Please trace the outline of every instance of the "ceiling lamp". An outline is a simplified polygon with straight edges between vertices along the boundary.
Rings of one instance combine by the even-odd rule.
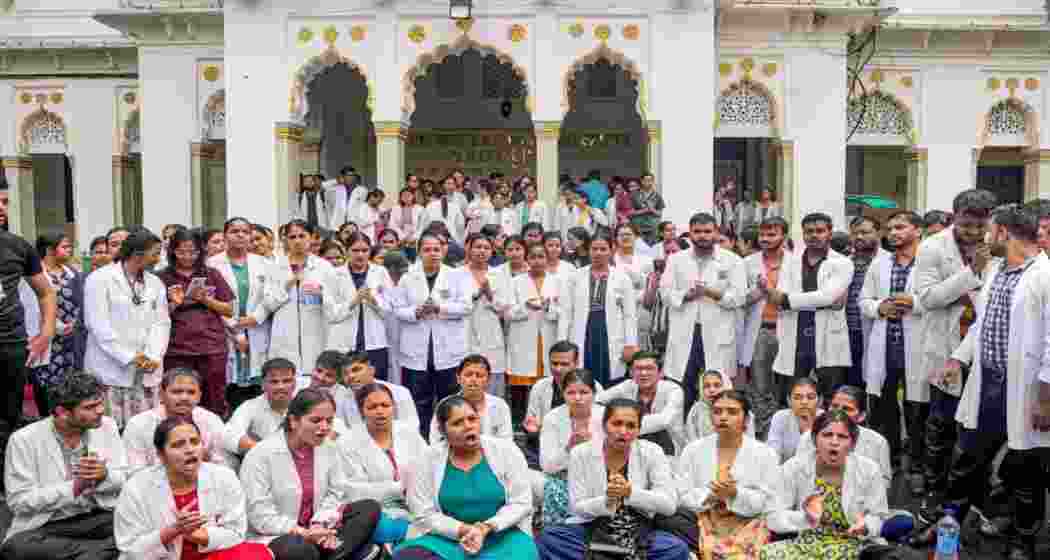
[[[450,18],[454,20],[465,20],[471,18],[472,2],[471,0],[450,0],[449,13]]]

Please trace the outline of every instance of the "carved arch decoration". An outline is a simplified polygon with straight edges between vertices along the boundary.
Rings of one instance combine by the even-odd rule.
[[[121,154],[124,155],[141,152],[141,114],[139,108],[135,108],[128,115],[123,125],[121,132]]]
[[[46,153],[66,153],[68,149],[67,134],[67,127],[61,116],[42,107],[25,117],[19,129],[19,153],[23,154]]]
[[[496,57],[501,64],[511,64],[513,75],[520,79],[525,88],[526,108],[531,112],[533,107],[531,94],[532,90],[526,69],[518,64],[511,55],[491,45],[481,43],[464,34],[450,44],[442,44],[431,51],[420,54],[413,65],[406,70],[402,77],[402,99],[401,104],[402,118],[404,122],[409,122],[416,107],[415,97],[416,89],[415,79],[425,76],[429,68],[435,64],[442,64],[449,56],[458,56],[471,49],[479,51],[483,58],[490,55]]]
[[[367,106],[370,111],[374,111],[374,87],[364,66],[340,53],[334,46],[330,46],[318,55],[312,57],[302,64],[293,75],[289,98],[289,121],[302,125],[306,125],[306,117],[310,111],[308,95],[317,77],[330,68],[339,64],[346,64],[351,70],[360,74],[365,80],[368,93]]]
[[[202,138],[203,141],[215,140],[224,140],[226,137],[226,111],[225,88],[216,91],[209,96],[202,110],[201,120]]]
[[[847,106],[847,135],[856,128],[855,136],[900,138],[905,144],[913,145],[918,141],[911,109],[890,93],[875,89],[861,96],[850,99]]]
[[[562,101],[561,106],[563,119],[572,108],[577,73],[585,70],[587,66],[592,65],[601,60],[605,60],[615,67],[619,67],[625,73],[628,78],[637,84],[638,94],[636,109],[643,122],[647,122],[647,95],[643,75],[637,63],[621,52],[613,50],[607,44],[603,43],[594,49],[577,58],[568,68],[562,78]]]
[[[730,126],[744,131],[743,135],[734,132],[734,136],[779,138],[781,131],[781,120],[776,97],[770,89],[762,83],[748,78],[743,78],[731,84],[718,95],[715,108],[715,131],[724,126]]]
[[[979,148],[991,145],[1020,145],[1037,148],[1040,144],[1040,135],[1038,115],[1033,107],[1024,101],[1015,97],[1010,97],[995,103],[983,117],[983,123],[978,141]]]

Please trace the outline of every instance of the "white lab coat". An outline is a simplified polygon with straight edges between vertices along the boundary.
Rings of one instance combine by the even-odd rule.
[[[318,356],[326,347],[326,336],[328,327],[323,310],[323,301],[332,296],[334,291],[329,283],[333,273],[332,267],[327,261],[309,254],[303,270],[304,282],[317,282],[323,288],[320,295],[306,295],[299,286],[286,287],[287,282],[293,277],[287,256],[279,257],[277,263],[270,268],[267,277],[264,300],[273,317],[271,334],[269,358],[285,358],[291,361],[299,373],[311,371]]]
[[[771,420],[766,442],[779,456],[781,463],[796,455],[801,439],[801,430],[798,418],[790,408],[776,411]],[[814,418],[824,413],[822,409],[817,409]]]
[[[426,229],[432,222],[441,222],[446,225],[452,237],[458,244],[462,244],[466,236],[466,226],[464,214],[464,207],[460,206],[453,197],[449,199],[447,216],[443,216],[440,197],[430,201],[426,207],[423,219],[423,227],[421,231]]]
[[[859,426],[859,435],[852,453],[868,459],[877,464],[888,488],[892,484],[893,472],[890,457],[890,451],[888,442],[881,434],[863,426]],[[800,436],[798,447],[795,452],[795,456],[811,455],[815,453],[812,432],[806,432]]]
[[[114,514],[114,536],[121,560],[180,560],[184,537],[179,535],[166,546],[161,541],[161,530],[176,524],[176,506],[165,467],[158,465],[140,471],[125,484]],[[226,466],[201,463],[197,483],[197,501],[200,514],[209,520],[207,524],[208,542],[198,550],[204,554],[229,549],[244,542],[247,526],[244,494],[236,474]]]
[[[327,218],[329,229],[338,230],[344,223],[351,221],[357,208],[365,202],[368,188],[359,184],[348,193],[345,186],[333,179],[325,182],[322,189],[325,193],[328,213]]]
[[[878,307],[891,293],[891,276],[895,257],[893,253],[883,252],[874,259],[868,268],[860,297],[859,306],[863,316],[873,321],[865,346],[864,363],[864,376],[868,393],[877,396],[881,395],[886,376],[886,354],[888,321],[878,315]],[[904,316],[901,322],[902,326],[905,364],[906,397],[908,401],[928,402],[929,389],[928,372],[917,369],[920,358],[913,337],[920,326],[923,310],[915,291],[915,278],[916,268],[914,262],[906,280],[905,292],[913,297],[913,310]],[[925,401],[917,400],[925,396]]]
[[[573,207],[559,202],[559,203],[552,211],[553,229],[561,234],[563,243],[568,237],[568,230],[576,225],[573,219]]]
[[[332,229],[333,220],[338,221],[339,211],[338,205],[332,199],[332,192],[329,192],[327,188],[322,188],[317,195],[317,213],[318,219],[317,226],[326,229]],[[291,220],[300,219],[304,221],[308,221],[309,211],[308,195],[299,191],[291,194],[292,199],[290,204],[291,214]]]
[[[505,488],[506,502],[487,522],[492,525],[494,534],[515,527],[527,534],[531,534],[533,500],[531,482],[527,463],[523,454],[513,441],[482,436],[481,444],[485,459],[495,475]],[[438,497],[449,460],[449,447],[445,445],[431,445],[419,465],[414,482],[408,490],[407,499],[411,512],[415,515],[414,523],[419,532],[436,534],[456,541],[462,522],[444,514]]]
[[[613,259],[613,265],[617,268],[625,272],[629,277],[637,293],[637,297],[640,299],[645,289],[649,275],[654,269],[654,263],[652,258],[643,254],[635,253],[629,259],[618,254],[614,254]]]
[[[388,378],[392,383],[398,384],[402,382],[401,360],[400,355],[401,323],[395,311],[395,307],[402,298],[400,288],[395,285],[390,289],[385,291],[385,296],[390,307],[390,312],[385,315],[384,322],[386,329],[388,345],[388,359],[389,363]]]
[[[633,507],[651,518],[655,514],[670,516],[676,511],[677,492],[669,458],[657,444],[644,440],[635,440],[630,446],[627,478],[631,485],[631,495],[623,501],[623,505]],[[604,439],[592,440],[575,447],[571,452],[568,471],[569,502],[571,515],[566,522],[580,524],[589,522],[599,517],[610,517],[614,514],[607,506],[608,473],[604,456]]]
[[[755,346],[762,322],[762,312],[767,302],[767,298],[763,297],[758,300],[748,303],[747,296],[757,285],[756,279],[768,276],[761,252],[756,252],[741,260],[747,287],[742,304],[744,319],[743,330],[738,332],[737,345],[737,357],[739,364],[745,367],[751,367]]]
[[[805,252],[785,253],[778,281],[778,289],[787,295],[791,307],[789,311],[780,310],[777,325],[778,351],[773,368],[777,374],[794,377],[797,347],[798,311],[815,311],[815,331],[816,367],[848,367],[852,365],[847,324],[844,307],[828,308],[840,300],[844,302],[853,275],[854,265],[850,259],[829,249],[826,259],[819,265],[817,273],[817,291],[803,293],[802,282],[802,261]]]
[[[749,436],[745,436],[730,469],[730,475],[736,483],[737,495],[726,503],[729,511],[743,518],[754,518],[770,514],[776,508],[776,474],[779,470],[779,458],[771,448]],[[710,485],[719,476],[718,435],[714,434],[689,444],[683,452],[677,464],[679,507],[698,513],[709,510],[711,506],[707,499],[711,496]]]
[[[245,492],[248,524],[248,540],[267,543],[297,527],[302,495],[302,487],[283,429],[258,444],[246,456],[239,475]],[[346,495],[348,480],[337,446],[332,445],[322,445],[315,448],[313,461],[314,511],[311,523],[322,523],[339,519],[341,506],[347,503]]]
[[[165,286],[158,277],[148,272],[143,272],[144,285],[139,306],[133,303],[133,292],[124,273],[123,265],[117,262],[98,269],[89,275],[85,284],[85,323],[89,330],[83,368],[96,376],[103,385],[128,388],[133,385],[137,368],[133,362],[135,356],[141,352],[149,359],[160,362],[167,350],[171,325]],[[162,365],[142,378],[145,387],[154,387],[159,385],[164,369]]]
[[[682,451],[686,442],[683,423],[684,411],[684,392],[680,384],[666,380],[661,380],[657,383],[656,392],[651,407],[651,413],[643,415],[640,431],[640,435],[648,435],[666,430],[672,438],[678,453]],[[632,378],[603,391],[596,397],[596,401],[606,404],[617,398],[624,398],[636,401],[639,399],[639,387]]]
[[[42,315],[40,311],[38,296],[25,278],[20,278],[18,285],[18,291],[20,302],[23,308],[24,316],[24,322],[27,339],[32,339],[40,334]],[[28,365],[33,368],[41,367],[50,364],[52,347],[49,343],[42,358]],[[56,319],[56,337],[65,330],[66,325]],[[51,280],[51,276],[45,272],[44,277],[53,290],[55,287]],[[48,411],[39,411],[43,414]]]
[[[398,235],[399,240],[403,241],[408,240],[414,242],[423,231],[425,212],[424,208],[418,204],[414,204],[411,208],[411,217],[407,223],[402,222],[403,207],[399,205],[392,209],[389,223],[387,227],[394,230]],[[376,243],[375,239],[372,243]]]
[[[880,534],[883,522],[889,517],[886,485],[878,465],[867,458],[851,453],[846,459],[842,487],[842,505],[846,519],[853,520],[863,513],[868,536],[876,537]],[[777,533],[797,533],[811,528],[802,507],[807,499],[818,492],[815,483],[816,459],[814,454],[794,457],[782,465],[776,478],[776,488],[777,502],[775,510],[766,517],[769,529]]]
[[[394,405],[394,419],[397,424],[403,424],[418,431],[420,426],[420,422],[413,397],[408,389],[403,386],[376,379],[375,383],[386,386],[392,392]],[[337,408],[342,419],[348,427],[353,428],[363,425],[363,418],[358,408],[353,391],[347,389],[340,398],[346,400],[341,404],[337,399]]]
[[[352,501],[372,499],[383,505],[384,512],[394,517],[404,517],[408,515],[407,506],[404,502],[404,489],[412,487],[417,472],[422,466],[428,447],[417,427],[396,423],[392,433],[392,449],[397,465],[398,479],[394,478],[394,467],[386,452],[379,447],[363,424],[356,425],[346,437],[341,437],[337,444],[349,477],[348,498]]]
[[[557,231],[551,213],[546,204],[541,200],[537,200],[530,205],[527,201],[523,201],[516,207],[520,217],[522,208],[527,205],[528,209],[527,218],[521,227],[529,223],[540,223],[543,227],[544,231]]]
[[[48,417],[17,430],[11,435],[6,451],[6,466],[4,474],[7,504],[12,514],[11,524],[5,535],[5,540],[21,532],[35,530],[46,524],[58,510],[78,504],[86,506],[92,504],[102,509],[113,510],[129,473],[125,448],[113,418],[103,417],[101,427],[87,431],[89,449],[106,462],[107,478],[98,484],[93,491],[74,498],[72,473],[68,472],[58,440],[55,436],[53,418]]]
[[[552,406],[555,391],[561,391],[555,386],[553,374],[537,379],[535,384],[531,387],[527,407],[526,417],[533,417],[542,423],[543,419],[556,407]],[[595,387],[596,394],[600,394],[604,389],[601,384],[596,382]]]
[[[388,347],[385,318],[392,310],[391,302],[387,298],[389,291],[394,287],[386,268],[369,263],[365,278],[365,286],[370,288],[376,301],[375,305],[363,302],[352,304],[358,292],[347,267],[333,268],[329,282],[332,292],[329,296],[324,298],[323,308],[328,327],[326,349],[337,350],[344,353],[354,351],[360,322],[360,314],[364,312],[365,340],[365,350],[376,350]]]
[[[249,341],[249,360],[252,378],[262,377],[261,368],[269,352],[270,330],[270,313],[264,302],[266,281],[269,265],[263,257],[248,252],[245,263],[248,269],[249,291],[246,309],[248,316],[254,318],[258,325],[244,331]],[[232,303],[235,317],[225,319],[228,329],[232,329],[238,318],[240,305],[237,281],[228,255],[224,252],[210,257],[207,261],[208,266],[218,271],[231,289],[234,296]],[[231,381],[235,379],[233,368],[236,368],[235,349],[234,343],[231,337],[229,346],[230,356],[227,378]]]
[[[500,397],[487,393],[485,395],[484,410],[480,411],[480,431],[482,436],[513,441],[513,428],[510,409],[508,403]],[[444,445],[446,441],[438,426],[437,414],[432,416],[430,431],[431,445]]]
[[[560,287],[560,282],[557,276],[549,274],[545,276],[542,291],[538,290],[533,278],[527,274],[522,274],[512,280],[512,306],[509,313],[509,330],[507,346],[509,353],[509,369],[515,376],[536,376],[542,362],[545,374],[550,375],[549,350],[557,341]],[[527,307],[526,302],[537,299],[549,300],[550,304],[546,310],[533,310]],[[537,339],[542,334],[543,340],[542,354],[537,355]]]
[[[1011,299],[1007,372],[1005,391],[1008,447],[1013,450],[1027,450],[1050,446],[1050,433],[1034,430],[1032,419],[1039,401],[1040,383],[1050,383],[1050,308],[1050,262],[1044,252],[1040,251],[1018,282]],[[975,305],[978,320],[971,328],[972,333],[973,363],[959,403],[956,419],[965,429],[975,430],[978,426],[978,416],[981,399],[982,371],[981,339],[991,287],[997,274],[1001,273],[1002,267],[992,267]]]
[[[564,282],[566,278],[576,272],[577,268],[573,263],[565,260],[559,260],[557,269],[552,273],[559,278],[559,283]],[[548,269],[548,274],[553,274],[549,271]]]
[[[347,214],[349,221],[355,223],[358,227],[358,231],[366,235],[373,245],[378,245],[378,238],[377,233],[380,229],[379,227],[382,223],[382,214],[383,210],[380,208],[374,208],[366,202],[358,205],[352,212]]]
[[[694,251],[681,251],[668,258],[665,271],[660,280],[661,297],[669,304],[669,331],[664,370],[672,378],[678,380],[684,379],[693,341],[695,326],[699,319],[703,340],[705,364],[707,369],[720,371],[725,379],[735,378],[737,362],[736,349],[736,310],[744,301],[747,283],[741,258],[716,246],[701,278]],[[722,299],[716,302],[705,296],[686,303],[685,294],[699,281],[722,293]]]
[[[568,405],[560,405],[548,413],[543,419],[540,434],[540,464],[543,472],[552,475],[564,472],[568,469],[571,450],[567,447],[573,432],[572,421]],[[589,422],[589,432],[593,441],[603,441],[605,437],[604,428],[602,421],[605,407],[599,404],[593,404]]]
[[[583,211],[577,206],[573,206],[569,216],[569,230],[573,227],[582,227],[586,229],[589,235],[593,236],[599,227],[604,227],[608,228],[610,223],[603,209],[598,208],[588,207],[587,215],[583,215]]]
[[[428,348],[432,338],[435,369],[450,369],[458,366],[467,353],[467,318],[473,311],[470,287],[465,283],[468,279],[460,272],[442,264],[432,291],[429,286],[422,268],[409,271],[401,279],[399,286],[399,299],[395,306],[395,311],[401,323],[400,367],[418,371],[426,371],[428,364]],[[435,304],[440,307],[440,313],[436,319],[417,319],[415,312],[428,298],[432,298]]]
[[[509,311],[514,299],[509,272],[496,268],[489,268],[486,274],[493,295],[492,299],[480,296],[480,290],[470,269],[465,267],[458,271],[469,291],[469,296],[473,302],[472,311],[467,320],[467,352],[471,354],[481,354],[489,360],[491,368],[490,373],[501,374],[507,370],[507,347],[501,320]]]
[[[637,298],[629,277],[623,272],[615,268],[611,268],[608,276],[605,303],[605,315],[608,333],[609,358],[611,366],[610,379],[615,379],[623,376],[626,367],[622,360],[624,346],[638,346],[637,329],[638,325]],[[585,348],[587,320],[590,312],[590,284],[592,280],[591,266],[585,266],[566,278],[562,288],[558,335],[558,340],[569,340],[578,345],[582,353]]]
[[[948,358],[961,342],[960,320],[965,308],[958,300],[965,294],[975,295],[981,287],[981,280],[963,260],[954,236],[954,225],[927,238],[920,244],[914,266],[914,288],[918,302],[924,310],[920,328],[913,334],[919,338],[913,342],[922,354],[915,363],[915,370],[926,374],[943,368]],[[909,395],[909,399],[925,403],[929,400],[929,383],[922,383],[916,396]]]
[[[493,208],[489,208],[484,211],[482,221],[483,225],[493,225],[501,227],[502,232],[507,236],[520,234],[521,227],[520,218],[520,210],[513,207],[506,207],[499,210]]]
[[[285,413],[275,412],[271,407],[267,398],[264,394],[244,402],[236,409],[226,425],[223,434],[223,444],[228,453],[238,456],[242,454],[239,445],[241,438],[249,434],[261,441],[278,432],[285,417]]]
[[[136,470],[159,464],[156,450],[153,439],[157,427],[167,416],[163,404],[159,406],[135,415],[128,421],[123,434],[123,439],[127,454],[129,467]],[[203,407],[195,406],[191,413],[192,419],[198,428],[208,461],[212,463],[232,467],[222,441],[225,426],[221,418]]]

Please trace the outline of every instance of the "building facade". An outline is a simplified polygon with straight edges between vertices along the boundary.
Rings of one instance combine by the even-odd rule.
[[[425,0],[0,0],[0,153],[12,200],[11,225],[24,235],[65,228],[83,245],[115,224],[217,224],[236,214],[269,225],[285,220],[301,172],[332,174],[347,163],[393,196],[409,170],[437,178],[451,169],[536,175],[543,198],[555,198],[560,173],[655,174],[667,204],[667,218],[683,224],[694,211],[711,208],[713,188],[731,179],[745,198],[765,186],[774,187],[796,229],[801,214],[824,210],[843,226],[846,194],[876,194],[915,210],[948,209],[956,192],[975,186],[992,188],[1005,200],[1025,200],[1050,193],[1050,149],[1045,92],[1050,42],[1042,0],[925,2],[918,0],[647,0],[534,2],[526,0],[474,0],[472,20],[450,20],[447,2]]]

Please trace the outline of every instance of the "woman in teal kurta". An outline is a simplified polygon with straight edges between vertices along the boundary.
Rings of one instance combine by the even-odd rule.
[[[428,468],[420,469],[409,499],[410,505],[427,534],[404,542],[394,551],[396,560],[539,560],[532,538],[525,531],[531,519],[531,492],[524,455],[511,443],[480,436],[480,417],[470,404],[457,395],[443,400],[436,412],[439,427],[448,442],[448,447],[433,447],[427,455]],[[440,487],[434,500],[434,486]]]

